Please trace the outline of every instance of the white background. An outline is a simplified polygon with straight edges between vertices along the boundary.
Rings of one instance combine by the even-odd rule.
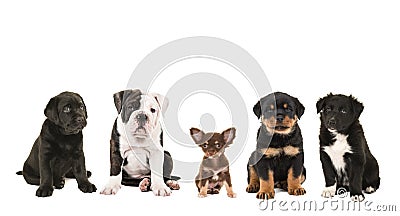
[[[355,95],[365,106],[361,121],[371,150],[380,164],[381,187],[374,195],[366,195],[366,199],[376,204],[397,204],[399,148],[398,133],[398,102],[400,62],[400,9],[398,1],[277,1],[266,3],[262,1],[196,1],[148,1],[144,3],[122,1],[1,1],[0,6],[1,141],[1,161],[2,211],[7,213],[40,215],[103,214],[160,214],[189,215],[230,214],[267,215],[270,211],[260,211],[254,194],[246,194],[246,163],[250,152],[254,149],[257,121],[251,113],[252,106],[248,106],[251,133],[240,158],[231,165],[233,185],[238,197],[230,200],[224,193],[202,199],[197,198],[197,190],[193,183],[182,183],[181,191],[174,191],[171,197],[155,197],[150,193],[140,193],[137,188],[123,187],[116,196],[103,196],[99,194],[83,194],[77,188],[75,181],[68,180],[64,189],[55,191],[51,198],[36,198],[35,193],[37,187],[26,184],[22,177],[15,174],[22,166],[39,132],[44,119],[43,110],[50,98],[65,90],[77,92],[84,98],[89,112],[88,126],[84,130],[84,142],[87,168],[94,173],[91,180],[100,190],[108,180],[109,164],[109,140],[112,126],[116,113],[111,94],[125,88],[133,69],[149,52],[170,41],[190,36],[212,36],[228,40],[247,50],[262,66],[274,90],[284,91],[299,98],[306,108],[305,114],[299,123],[303,132],[307,178],[304,186],[308,193],[302,197],[292,197],[283,192],[276,193],[276,200],[308,200],[325,201],[320,196],[324,183],[318,152],[319,119],[314,105],[318,99],[330,92]],[[181,117],[182,127],[197,126],[198,119],[193,119],[187,112]],[[254,95],[243,95],[247,103],[254,104]],[[217,130],[224,130],[230,123],[217,123]],[[177,157],[185,158],[185,151],[170,152]],[[274,213],[299,214],[295,212],[274,209]],[[323,214],[336,214],[341,212],[325,210]],[[194,63],[189,72],[198,72]],[[203,113],[200,106],[194,113]]]

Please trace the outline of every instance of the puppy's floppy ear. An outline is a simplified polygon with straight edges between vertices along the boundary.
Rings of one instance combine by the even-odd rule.
[[[293,97],[294,101],[296,105],[296,114],[298,118],[299,120],[304,113],[305,109],[305,108],[300,102],[298,99]]]
[[[58,100],[58,96],[54,96],[56,97],[51,98],[46,106],[45,110],[44,111],[45,116],[51,121],[57,124],[58,124],[59,120],[58,109],[57,109],[59,98]]]
[[[195,128],[191,128],[190,130],[190,134],[192,138],[196,144],[201,144],[203,139],[205,135],[205,133],[199,129]]]
[[[157,93],[151,93],[151,94],[155,99],[159,105],[161,109],[161,111],[164,115],[167,109],[169,104],[169,100],[164,96]]]
[[[227,129],[221,133],[223,136],[224,142],[228,145],[232,143],[236,135],[236,130],[233,126],[232,128]]]
[[[322,98],[319,99],[316,104],[317,112],[317,114],[321,112],[321,111],[324,107],[325,106],[325,102],[327,98],[327,97],[330,95],[326,96]],[[329,94],[332,95],[332,93]]]
[[[352,102],[353,110],[355,114],[356,118],[357,119],[358,119],[362,112],[364,108],[363,104],[356,99],[356,98],[351,95],[349,97]]]
[[[113,95],[114,101],[115,106],[119,114],[121,112],[122,106],[122,102],[125,91],[125,90],[118,92]]]
[[[253,111],[254,113],[257,117],[259,119],[261,115],[261,101],[259,100],[253,107]]]

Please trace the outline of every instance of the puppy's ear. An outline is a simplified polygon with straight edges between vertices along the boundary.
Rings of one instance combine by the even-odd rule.
[[[349,97],[352,102],[353,110],[355,114],[356,118],[357,119],[358,119],[362,112],[364,108],[363,104],[356,99],[356,98],[351,95]]]
[[[317,114],[321,112],[321,111],[324,107],[325,105],[325,101],[327,97],[327,96],[323,98],[321,98],[319,99],[316,104],[317,112]]]
[[[261,106],[260,102],[261,104],[260,99],[253,107],[253,111],[254,113],[257,117],[259,119],[261,115]]]
[[[202,141],[205,135],[205,133],[199,129],[195,128],[191,128],[190,130],[190,134],[192,138],[196,144],[202,144]]]
[[[45,116],[51,121],[57,124],[58,124],[59,120],[58,110],[57,109],[59,99],[56,95],[55,97],[51,98],[46,106],[45,110],[44,111]]]
[[[226,130],[221,133],[223,136],[224,141],[227,145],[232,144],[233,141],[236,135],[236,129],[232,127],[233,128],[230,128]]]
[[[151,93],[151,94],[155,99],[159,105],[162,113],[165,114],[165,113],[167,109],[169,104],[169,100],[164,96],[157,93]]]
[[[124,96],[125,90],[123,91],[118,92],[113,95],[114,101],[115,106],[119,114],[121,112],[122,106],[122,101]]]
[[[299,120],[304,113],[305,109],[305,108],[300,102],[297,98],[294,98],[294,99],[296,106],[296,114],[298,118]]]

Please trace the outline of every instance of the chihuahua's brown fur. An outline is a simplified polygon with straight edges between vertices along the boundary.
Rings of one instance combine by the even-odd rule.
[[[226,130],[221,133],[205,133],[201,130],[196,128],[190,128],[190,134],[192,138],[198,146],[202,148],[204,155],[199,171],[195,181],[199,194],[197,195],[201,198],[205,197],[209,194],[218,194],[222,186],[225,185],[227,192],[228,197],[233,198],[237,196],[232,189],[231,179],[229,171],[229,162],[224,153],[226,148],[230,145],[235,137],[236,132],[236,128],[230,128]]]

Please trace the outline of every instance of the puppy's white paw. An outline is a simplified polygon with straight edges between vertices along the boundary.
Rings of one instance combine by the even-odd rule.
[[[367,193],[371,193],[375,192],[375,188],[374,188],[371,186],[370,186],[366,188],[365,191]]]
[[[104,188],[100,193],[100,194],[109,195],[114,195],[118,192],[121,187],[121,184],[116,184],[118,183],[110,184],[111,183],[107,184]]]
[[[326,198],[330,198],[335,196],[336,189],[336,185],[332,185],[334,186],[327,187],[324,189],[321,195],[322,197]]]
[[[151,186],[151,190],[152,190],[154,195],[157,196],[169,196],[171,194],[171,190],[168,186],[163,183],[155,183],[154,185],[154,182]]]
[[[365,198],[363,194],[359,194],[357,195],[353,195],[351,196],[351,200],[356,202],[359,201],[357,202],[362,202]]]

